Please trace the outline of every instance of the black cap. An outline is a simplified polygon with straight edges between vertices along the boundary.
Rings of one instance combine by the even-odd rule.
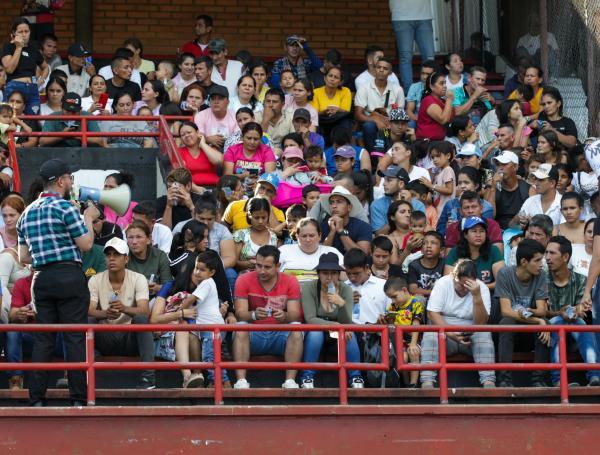
[[[386,170],[381,173],[383,177],[388,177],[397,178],[403,181],[407,184],[410,182],[410,178],[408,172],[403,168],[399,166],[395,165],[390,165]]]
[[[307,109],[303,108],[297,108],[294,112],[293,116],[293,120],[300,119],[302,119],[308,122],[312,121],[311,120],[311,116],[310,113]]]
[[[68,92],[64,97],[62,102],[62,106],[64,110],[73,112],[77,112],[81,111],[81,99],[80,95],[74,92]]]
[[[229,97],[229,92],[227,88],[227,87],[221,85],[215,84],[210,88],[209,93],[209,97],[216,96],[214,95],[221,96],[228,99]]]
[[[320,256],[318,264],[315,269],[318,271],[322,270],[335,271],[344,271],[344,268],[340,266],[339,262],[339,258],[337,254],[332,252],[328,253],[325,253]]]
[[[69,46],[68,51],[68,55],[76,57],[83,57],[90,54],[90,53],[85,47],[82,43],[74,43]]]
[[[45,182],[47,182],[58,179],[62,175],[70,173],[69,166],[63,161],[59,159],[52,159],[43,163],[40,169],[39,174]]]

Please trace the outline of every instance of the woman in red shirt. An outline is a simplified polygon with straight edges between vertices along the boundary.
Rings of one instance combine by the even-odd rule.
[[[446,125],[451,121],[454,116],[454,111],[452,104],[454,93],[450,90],[446,91],[446,83],[445,76],[441,73],[433,72],[427,79],[425,83],[425,88],[419,110],[417,123],[416,134],[417,139],[429,139],[433,141],[437,141],[444,140],[446,133]]]
[[[198,128],[195,123],[187,121],[180,126],[180,137],[184,146],[179,148],[179,153],[187,169],[192,173],[192,191],[198,192],[199,187],[214,186],[218,183],[217,167],[223,163],[223,155],[218,151],[207,144],[204,135],[198,132]]]

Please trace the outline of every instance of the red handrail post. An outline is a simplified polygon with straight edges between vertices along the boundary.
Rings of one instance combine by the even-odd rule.
[[[443,328],[440,328],[438,334],[438,349],[440,366],[439,373],[440,402],[442,404],[448,404],[448,385],[447,370],[446,366],[447,364],[447,351],[446,340],[447,336]]]
[[[339,385],[340,405],[348,405],[348,393],[347,374],[345,366],[346,360],[346,348],[345,329],[341,328],[338,333],[338,356],[339,378]]]
[[[390,367],[389,362],[389,356],[390,358],[389,351],[390,353],[389,344],[390,344],[388,331],[390,326],[385,325],[382,330],[380,338],[381,342],[382,364],[388,371]],[[355,335],[356,337],[356,332]]]
[[[221,349],[221,334],[220,329],[216,328],[213,333],[213,350],[214,354],[213,358],[214,368],[214,405],[224,405],[223,396],[223,389],[221,359],[222,354]]]
[[[81,131],[82,135],[82,147],[87,147],[88,144],[87,137],[88,128],[86,116],[82,116],[82,127]]]
[[[87,406],[95,406],[95,388],[96,384],[95,377],[95,359],[94,336],[94,332],[92,328],[88,328],[86,332],[86,353],[87,375]]]
[[[9,150],[10,164],[13,170],[13,187],[15,191],[20,192],[21,190],[21,183],[20,174],[17,163],[16,146],[14,132],[10,131],[9,134],[9,140],[8,144]]]
[[[560,328],[558,334],[560,366],[560,388],[561,404],[569,404],[568,389],[567,349],[566,344],[566,333],[564,328]]]
[[[396,343],[396,352],[397,364],[400,375],[401,373],[401,369],[404,364],[404,357],[403,353],[404,347],[404,332],[400,325],[399,327],[395,327]]]

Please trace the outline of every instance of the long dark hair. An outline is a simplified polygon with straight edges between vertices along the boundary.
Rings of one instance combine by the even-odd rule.
[[[423,96],[424,97],[432,94],[432,90],[431,88],[439,79],[444,78],[445,78],[444,74],[435,71],[429,75],[426,80],[424,85]]]
[[[465,231],[461,230],[459,240],[456,246],[457,256],[458,259],[463,258],[474,260],[470,255],[470,250],[468,242],[465,236]],[[489,259],[491,252],[491,245],[489,235],[486,229],[486,237],[485,241],[479,248],[480,257],[481,257],[483,261],[487,261]]]
[[[408,201],[402,200],[398,200],[393,202],[388,208],[387,215],[388,224],[390,227],[390,233],[395,231],[398,228],[395,222],[394,217],[400,205],[409,205],[412,214],[412,204]]]
[[[483,180],[482,172],[475,168],[470,166],[465,166],[460,169],[457,175],[457,181],[458,179],[458,175],[463,174],[467,176],[471,181],[475,183],[476,187],[475,192],[480,192]]]
[[[500,125],[509,124],[509,114],[511,110],[515,103],[519,105],[522,109],[521,103],[515,99],[507,99],[509,100],[504,100],[499,104],[497,105],[496,110],[496,114],[498,118]]]
[[[244,74],[246,75],[243,75],[238,79],[236,87],[239,89],[240,86],[244,79],[248,78],[253,81],[254,89],[255,91],[256,89],[257,84],[255,79],[249,74]],[[255,109],[257,104],[258,104],[258,100],[255,95],[254,92],[251,96],[249,103],[253,111]]]
[[[172,260],[186,251],[185,244],[192,242],[196,244],[203,240],[208,236],[209,230],[207,225],[196,220],[192,219],[185,224],[180,232],[174,236],[169,256]]]
[[[151,85],[154,92],[158,93],[158,97],[156,99],[159,105],[165,104],[170,102],[170,97],[162,81],[156,80],[149,80],[145,82]]]

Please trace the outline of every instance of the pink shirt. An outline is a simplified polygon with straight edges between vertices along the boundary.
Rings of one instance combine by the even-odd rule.
[[[259,169],[259,173],[261,174],[265,172],[265,164],[269,162],[275,162],[276,160],[275,156],[271,148],[261,143],[251,159],[245,156],[243,147],[243,143],[238,143],[233,145],[228,148],[224,155],[224,162],[230,162],[234,164],[234,174],[237,174],[249,169]]]
[[[286,102],[284,106],[284,110],[292,117],[296,109],[303,108],[308,110],[310,114],[311,118],[311,125],[317,127],[318,127],[319,123],[319,116],[317,111],[313,105],[309,102],[304,106],[298,106],[292,95],[291,99],[286,97]]]
[[[133,219],[133,215],[132,211],[134,207],[139,203],[135,202],[131,202],[129,207],[126,213],[122,217],[117,215],[112,209],[107,206],[104,206],[104,212],[105,220],[109,222],[117,225],[123,229],[127,228]]]
[[[233,134],[239,130],[234,113],[228,110],[224,118],[219,119],[213,114],[210,108],[197,113],[194,117],[194,123],[197,125],[200,132],[207,136],[220,135],[226,137]]]

